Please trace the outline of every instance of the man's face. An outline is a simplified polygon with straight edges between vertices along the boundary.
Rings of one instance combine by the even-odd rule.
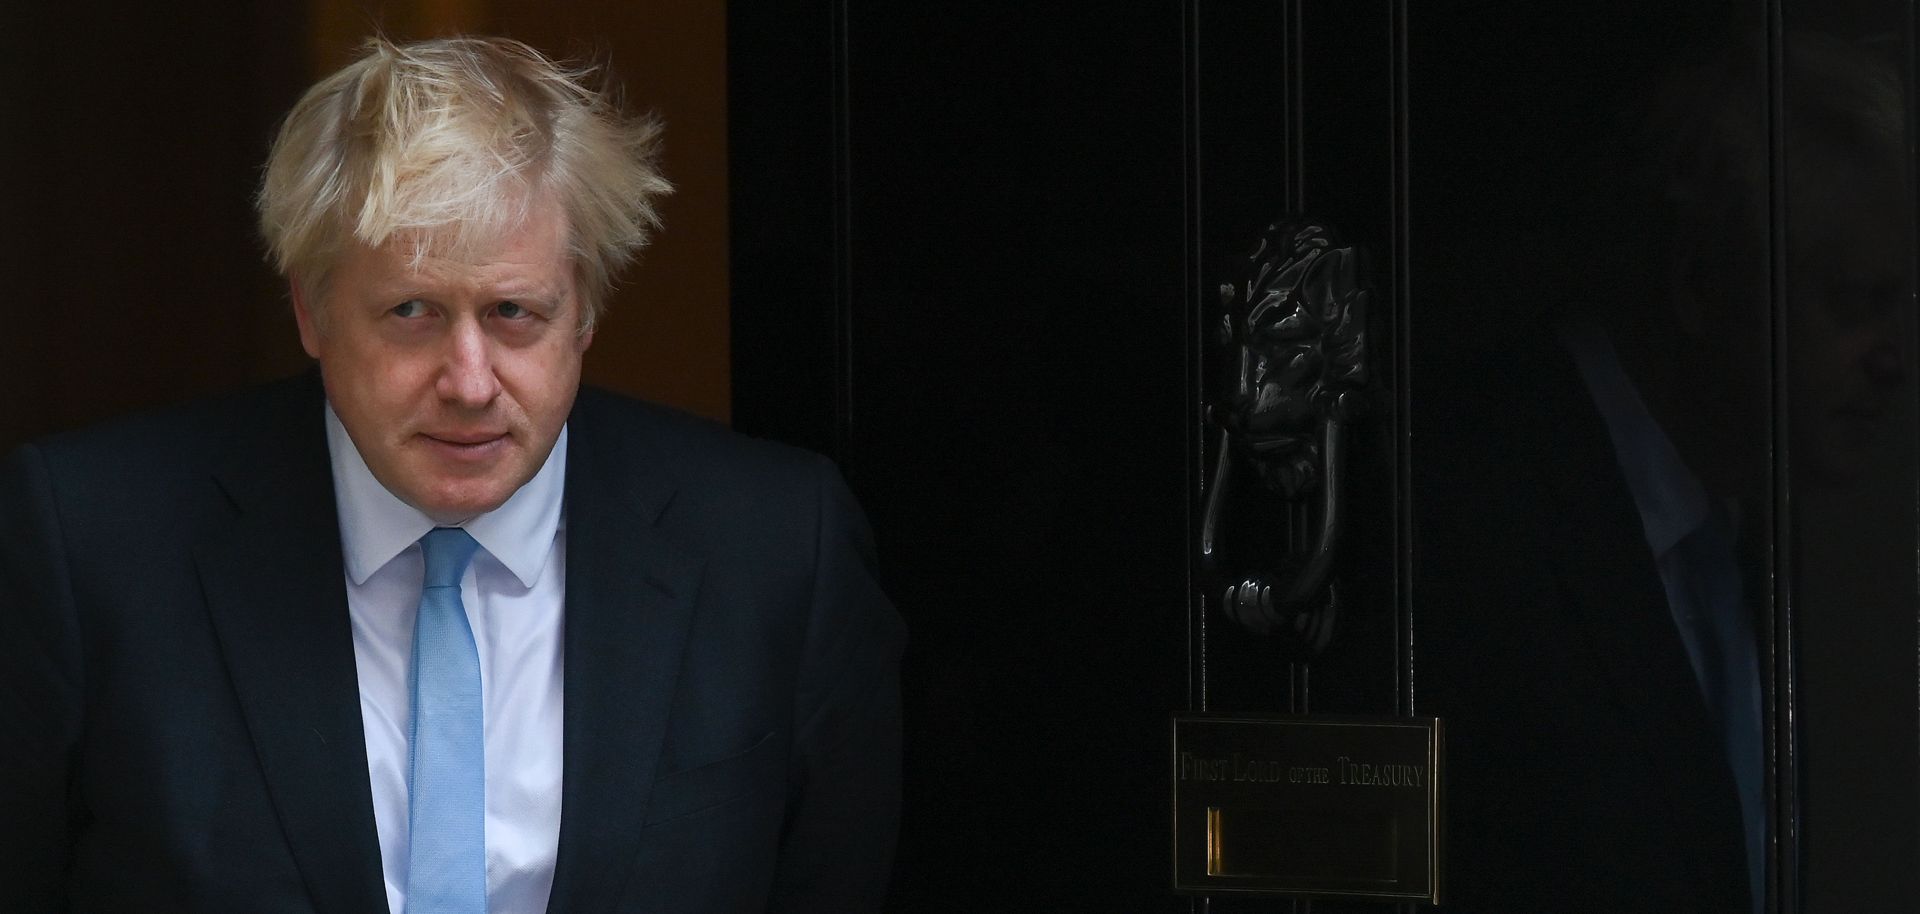
[[[1790,418],[1797,468],[1812,479],[1841,484],[1858,481],[1882,459],[1905,453],[1898,445],[1900,430],[1912,421],[1902,406],[1911,376],[1913,305],[1906,269],[1911,253],[1909,235],[1891,189],[1904,186],[1897,169],[1861,170],[1846,172],[1820,200],[1799,201],[1800,223],[1789,228],[1789,244],[1793,259],[1789,279]]]
[[[1801,469],[1829,482],[1850,482],[1872,467],[1877,456],[1897,447],[1897,435],[1907,419],[1901,408],[1912,356],[1906,341],[1911,331],[1911,303],[1897,245],[1875,244],[1831,251],[1829,265],[1807,282],[1794,282],[1789,311],[1792,404],[1791,415],[1795,449]],[[1895,226],[1887,235],[1894,240],[1904,236]],[[1880,249],[1876,258],[1861,248]]]
[[[392,242],[378,249],[352,244],[336,264],[324,300],[313,304],[294,297],[302,345],[319,362],[328,399],[375,478],[398,497],[441,523],[459,522],[499,507],[543,466],[571,409],[590,336],[577,333],[582,313],[566,248],[566,226],[556,207],[546,206],[483,253],[452,260],[432,255],[413,266],[411,246]]]

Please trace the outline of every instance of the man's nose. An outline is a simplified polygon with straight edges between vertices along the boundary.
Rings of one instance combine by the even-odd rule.
[[[443,401],[469,408],[484,408],[499,394],[500,386],[492,365],[490,342],[476,319],[463,319],[453,321],[447,337],[445,359],[437,383],[437,392]]]

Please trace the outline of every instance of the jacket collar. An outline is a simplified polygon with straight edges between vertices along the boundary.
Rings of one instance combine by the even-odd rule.
[[[568,534],[562,818],[549,912],[561,914],[607,910],[639,851],[641,829],[664,738],[700,577],[700,564],[666,532],[675,490],[655,442],[607,396],[583,389],[568,422],[572,437],[567,466],[566,507]]]
[[[328,914],[355,914],[386,909],[372,805],[330,467],[324,435],[322,396],[317,374],[311,374],[273,386],[247,404],[226,462],[215,469],[216,481],[235,511],[231,526],[195,545],[195,555],[212,623],[271,797],[294,857],[317,909]]]

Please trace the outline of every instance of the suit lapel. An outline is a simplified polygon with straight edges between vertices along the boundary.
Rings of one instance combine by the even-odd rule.
[[[641,827],[662,746],[699,579],[699,564],[654,528],[673,496],[657,461],[648,461],[644,442],[627,437],[627,427],[597,423],[591,391],[583,391],[570,421],[566,495],[567,562],[564,648],[565,690],[562,818],[549,914],[604,910],[638,853]]]
[[[1547,511],[1537,515],[1559,523],[1535,534],[1546,542],[1573,616],[1569,631],[1581,639],[1613,688],[1615,716],[1627,726],[1590,729],[1631,736],[1643,758],[1656,760],[1662,771],[1656,788],[1672,803],[1684,803],[1695,812],[1670,825],[1685,830],[1674,842],[1694,858],[1684,866],[1706,875],[1744,868],[1740,804],[1717,724],[1712,719],[1683,642],[1606,425],[1564,351],[1555,346],[1546,354],[1557,360],[1537,376],[1570,378],[1571,386],[1540,385],[1559,400],[1542,415],[1558,417],[1551,425],[1538,425],[1528,437],[1539,450],[1535,467],[1557,466],[1559,471],[1541,474]]]
[[[1536,388],[1551,407],[1536,411],[1541,419],[1523,439],[1534,451],[1529,460],[1550,509],[1535,514],[1554,524],[1537,532],[1567,591],[1574,626],[1612,685],[1622,713],[1650,727],[1658,720],[1677,722],[1677,733],[1691,741],[1711,731],[1700,688],[1680,637],[1641,522],[1604,423],[1569,358],[1558,346],[1541,355],[1553,361],[1535,372]],[[1663,730],[1647,736],[1657,744],[1676,734]],[[1552,379],[1567,379],[1567,385],[1548,383]]]
[[[377,834],[373,815],[341,551],[318,384],[312,377],[276,392],[274,406],[256,418],[217,481],[239,512],[231,529],[197,545],[195,554],[210,614],[272,800],[295,859],[318,909],[336,914],[386,910]]]

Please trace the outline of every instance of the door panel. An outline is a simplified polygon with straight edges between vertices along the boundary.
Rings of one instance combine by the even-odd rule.
[[[1117,909],[1163,894],[1167,717],[1184,703],[1186,468],[1183,429],[1190,411],[1182,354],[1179,9],[1139,4],[1072,21],[1049,12],[955,6],[935,18],[895,4],[850,6],[846,21],[849,276],[845,362],[850,401],[841,459],[880,533],[887,584],[912,628],[906,696],[924,725],[910,728],[898,905],[909,910],[1019,910],[1065,898]]]
[[[758,4],[733,10],[735,419],[742,428],[832,450],[874,518],[888,585],[910,623],[906,813],[893,910],[1364,911],[1381,905],[1290,898],[1206,899],[1171,895],[1168,718],[1174,711],[1442,716],[1448,734],[1448,911],[1892,909],[1915,896],[1916,740],[1914,281],[1910,3],[1482,4],[1469,16],[1414,3],[1194,2],[922,11],[859,3]],[[1354,422],[1332,637],[1317,651],[1248,631],[1222,612],[1222,585],[1199,560],[1200,520],[1218,477],[1221,405],[1237,356],[1217,341],[1223,297],[1265,225],[1293,214],[1329,224],[1369,260],[1368,381]],[[1234,456],[1225,551],[1241,564],[1284,560],[1306,526]]]
[[[1636,4],[1565,8],[1502,3],[1496,30],[1414,9],[1409,23],[1410,227],[1413,665],[1416,710],[1449,721],[1449,877],[1454,908],[1467,911],[1546,911],[1573,899],[1592,910],[1751,911],[1766,882],[1764,593],[1742,582],[1765,571],[1739,550],[1766,539],[1769,499],[1769,328],[1764,37],[1729,18]],[[1731,161],[1761,163],[1755,180],[1726,180]]]

